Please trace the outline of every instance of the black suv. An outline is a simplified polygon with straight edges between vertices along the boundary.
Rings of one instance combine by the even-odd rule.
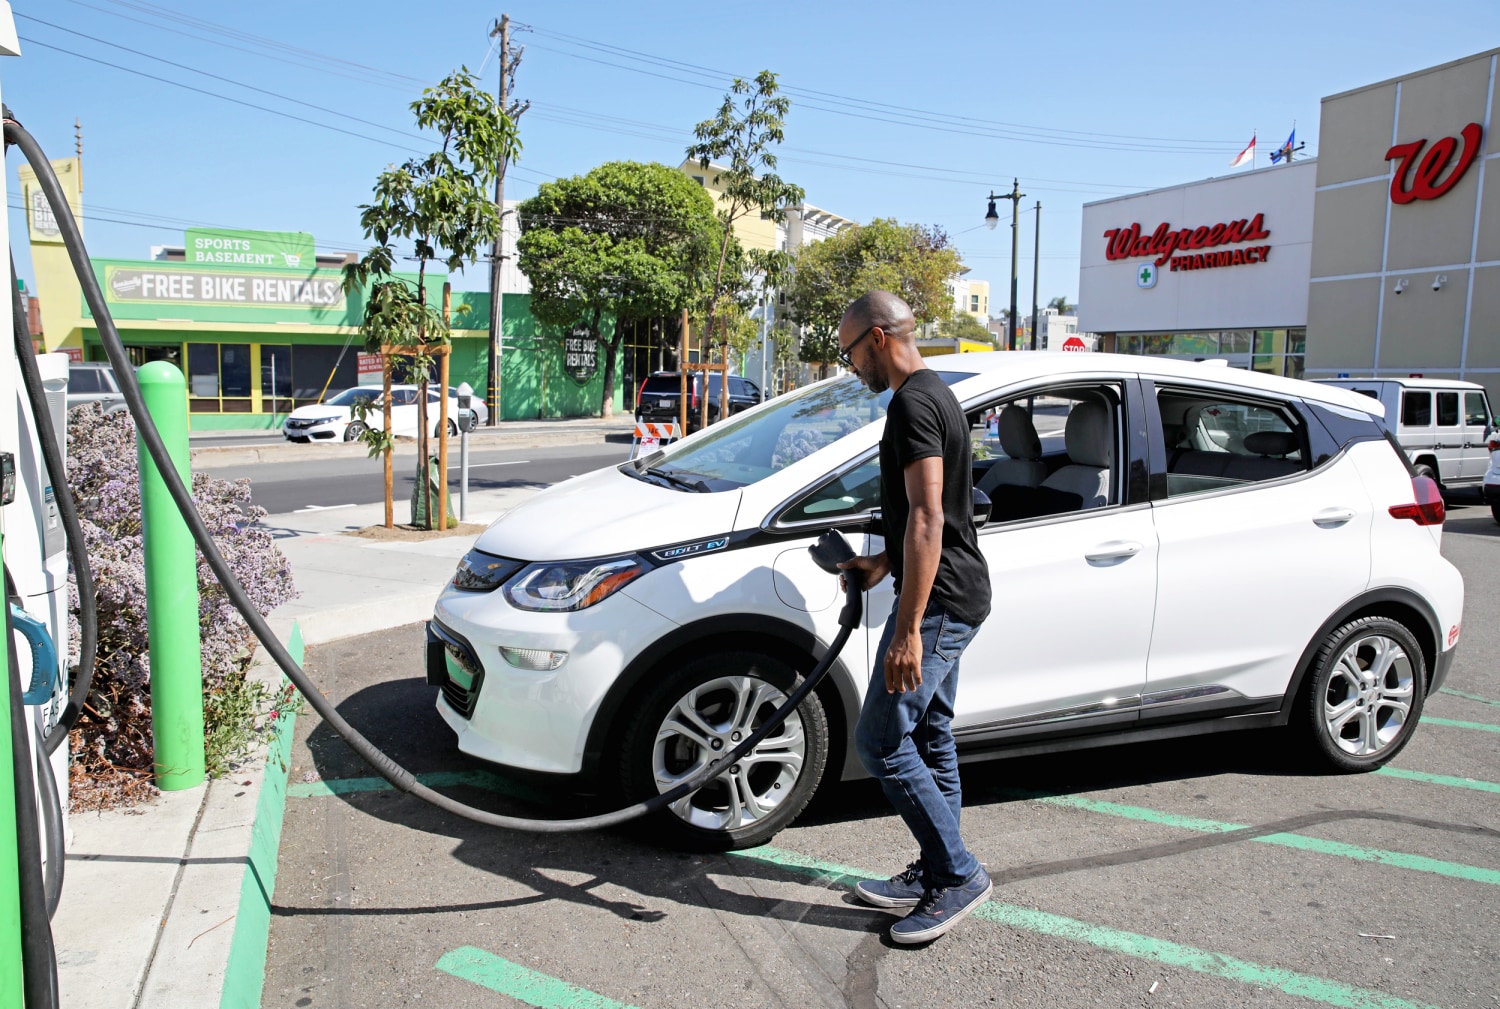
[[[666,422],[680,420],[681,377],[679,372],[655,372],[643,381],[638,393],[635,414],[637,421]],[[758,386],[743,377],[730,375],[729,380],[728,414],[732,416],[762,402],[763,396]],[[688,425],[691,432],[699,427],[702,414],[701,392],[703,387],[703,373],[691,373],[689,377]],[[720,373],[711,373],[709,385],[708,418],[710,425],[719,419],[721,380]]]

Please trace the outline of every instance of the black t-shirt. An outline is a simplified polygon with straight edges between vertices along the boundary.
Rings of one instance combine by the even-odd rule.
[[[899,592],[903,573],[904,540],[911,511],[905,485],[905,468],[916,460],[940,456],[943,460],[943,516],[941,556],[930,595],[958,619],[977,626],[990,612],[991,590],[987,565],[979,549],[973,519],[971,452],[968,423],[953,393],[937,374],[925,368],[912,373],[892,397],[880,446],[881,498],[886,549]]]

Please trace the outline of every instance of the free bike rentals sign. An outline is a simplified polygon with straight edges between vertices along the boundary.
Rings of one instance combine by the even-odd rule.
[[[598,358],[598,339],[585,327],[576,325],[564,340],[564,369],[571,379],[581,385],[587,384],[593,377],[597,370]]]

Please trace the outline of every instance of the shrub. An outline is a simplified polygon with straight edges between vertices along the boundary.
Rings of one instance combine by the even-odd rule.
[[[150,671],[135,425],[126,411],[106,416],[94,405],[69,412],[67,478],[76,501],[98,596],[99,649],[92,691],[71,737],[70,802],[75,811],[134,803],[155,794],[151,781],[152,753]],[[200,553],[197,562],[207,767],[212,777],[225,774],[265,736],[289,699],[247,679],[256,641]],[[262,615],[295,595],[290,570],[269,532],[259,524],[266,512],[252,505],[248,480],[228,482],[194,473],[191,488],[198,509],[230,567]],[[70,581],[70,665],[78,662],[77,589]]]

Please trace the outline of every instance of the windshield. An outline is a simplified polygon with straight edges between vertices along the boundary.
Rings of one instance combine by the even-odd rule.
[[[868,424],[883,419],[892,394],[873,395],[852,375],[799,389],[770,401],[770,405],[712,426],[690,444],[666,454],[658,452],[626,465],[644,479],[655,473],[685,481],[700,481],[704,488],[717,492],[750,485],[804,458]],[[936,372],[948,385],[970,376],[964,373]]]
[[[380,397],[382,389],[374,387],[356,387],[344,391],[327,401],[326,405],[335,406],[352,406],[356,400],[362,398],[373,402]]]

